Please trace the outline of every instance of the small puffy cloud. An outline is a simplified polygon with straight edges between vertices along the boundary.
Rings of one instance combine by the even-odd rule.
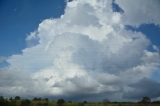
[[[82,99],[82,97],[93,100],[96,96],[97,99],[102,99],[106,98],[114,100],[123,100],[128,98],[126,93],[129,89],[133,89],[139,86],[131,86],[145,78],[149,79],[152,73],[160,66],[160,62],[158,52],[149,51],[147,48],[151,45],[150,41],[144,34],[127,30],[123,21],[123,14],[112,11],[112,0],[76,0],[67,3],[64,15],[57,19],[47,19],[41,22],[37,30],[29,35],[26,39],[30,46],[22,50],[22,54],[14,55],[10,56],[6,61],[10,64],[5,71],[0,71],[2,77],[0,77],[0,94],[6,95],[45,96],[50,96],[55,97],[62,96],[72,98]]]

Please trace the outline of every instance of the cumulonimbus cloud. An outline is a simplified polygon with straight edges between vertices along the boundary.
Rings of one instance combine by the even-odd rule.
[[[157,70],[160,64],[158,52],[149,51],[148,48],[151,44],[149,39],[143,34],[139,32],[134,32],[126,29],[124,20],[130,20],[133,16],[128,15],[129,7],[118,0],[115,1],[123,8],[125,13],[113,12],[112,7],[112,0],[75,0],[67,3],[64,15],[57,19],[46,19],[40,23],[38,29],[30,34],[26,39],[30,46],[22,50],[22,54],[13,55],[6,61],[10,64],[4,71],[0,71],[0,79],[1,81],[0,94],[6,95],[37,96],[50,96],[57,97],[55,96],[76,97],[78,98],[91,95],[91,99],[95,94],[100,99],[107,97],[114,100],[121,100],[129,98],[129,90],[138,86],[130,86],[131,84],[142,83],[142,78],[150,79],[151,75]],[[149,19],[151,16],[148,17],[143,17]],[[142,22],[135,21],[139,24]],[[158,97],[155,95],[151,97]],[[144,96],[148,95],[147,92]],[[126,3],[131,3],[127,1]]]

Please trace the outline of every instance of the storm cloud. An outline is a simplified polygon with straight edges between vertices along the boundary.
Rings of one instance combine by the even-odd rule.
[[[137,0],[132,1],[115,0],[114,2],[116,3],[123,9],[124,13],[118,12],[114,12],[112,8],[112,0],[74,0],[67,3],[64,14],[60,18],[43,20],[39,25],[38,29],[30,34],[26,39],[26,41],[29,45],[28,47],[22,50],[22,54],[15,54],[11,56],[6,60],[9,64],[6,68],[0,71],[0,94],[11,96],[17,95],[30,97],[37,96],[50,96],[54,97],[59,96],[82,99],[86,97],[91,100],[95,98],[100,99],[106,98],[113,100],[137,99],[142,96],[150,96],[156,98],[158,98],[160,83],[155,81],[150,80],[152,74],[158,70],[160,65],[159,55],[157,51],[150,51],[148,48],[153,46],[150,40],[142,33],[129,30],[126,29],[125,25],[139,25],[145,23],[151,23],[160,24],[159,18],[158,9],[157,3],[153,1]],[[130,4],[135,4],[137,8],[141,8],[139,1],[144,2],[144,9],[147,11],[148,2],[153,8],[149,8],[151,12],[149,15],[142,15],[146,20],[141,19],[141,15],[134,14],[136,10],[131,10]],[[153,86],[158,94],[148,92],[153,90]]]

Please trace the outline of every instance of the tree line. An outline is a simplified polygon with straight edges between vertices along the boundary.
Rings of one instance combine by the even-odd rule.
[[[110,106],[107,104],[118,104],[114,106],[119,106],[121,104],[125,106],[129,106],[124,104],[150,104],[151,104],[151,105],[151,106],[155,106],[156,105],[152,105],[153,104],[159,104],[157,105],[156,106],[160,105],[160,101],[151,101],[151,99],[150,98],[146,96],[144,97],[139,101],[135,103],[134,101],[134,103],[128,102],[113,102],[106,100],[108,101],[104,101],[98,104],[102,104],[100,105],[94,105],[98,103],[94,103],[88,102],[86,100],[82,102],[78,102],[77,104],[77,102],[67,101],[67,102],[62,98],[55,101],[54,100],[50,100],[47,98],[38,98],[36,97],[32,99],[23,99],[19,96],[14,97],[6,98],[2,96],[0,96],[0,106],[86,106],[84,105],[89,106],[87,105],[92,106]],[[135,105],[137,106],[139,105]]]

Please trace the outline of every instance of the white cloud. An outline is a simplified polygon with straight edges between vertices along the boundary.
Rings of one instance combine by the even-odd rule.
[[[115,0],[116,3],[124,10],[123,21],[125,24],[130,25],[135,25],[148,24],[154,23],[156,25],[160,25],[160,15],[159,11],[160,5],[160,1],[158,0]]]
[[[29,47],[24,49],[20,55],[13,55],[7,60],[10,65],[6,71],[2,71],[0,75],[10,77],[7,79],[1,76],[0,79],[1,83],[0,92],[8,95],[47,96],[45,95],[54,96],[74,96],[81,97],[81,95],[95,95],[100,96],[106,93],[107,93],[111,96],[107,98],[122,100],[125,93],[126,93],[125,88],[127,88],[129,84],[137,82],[146,77],[148,78],[160,64],[159,57],[157,52],[152,52],[147,50],[147,47],[151,45],[150,41],[142,33],[129,31],[125,29],[123,21],[123,14],[112,12],[112,0],[76,0],[78,1],[69,2],[65,10],[65,14],[58,19],[47,19],[41,22],[37,30],[29,35],[26,40],[30,42],[39,40],[34,46],[34,42]],[[100,98],[106,97],[105,94]]]

